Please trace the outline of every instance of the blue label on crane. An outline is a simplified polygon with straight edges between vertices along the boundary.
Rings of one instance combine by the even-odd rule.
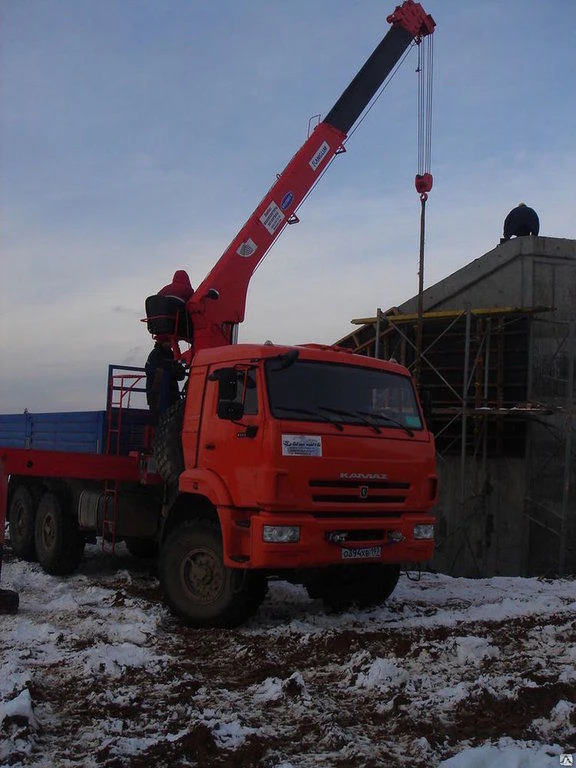
[[[286,193],[282,199],[280,206],[282,210],[286,210],[291,204],[293,202],[294,196],[293,191],[292,193],[291,191]]]

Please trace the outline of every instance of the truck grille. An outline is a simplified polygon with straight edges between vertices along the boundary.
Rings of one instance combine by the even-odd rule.
[[[317,503],[338,504],[342,503],[349,504],[397,504],[405,502],[411,484],[404,482],[393,482],[381,480],[367,480],[346,479],[342,480],[310,480],[309,485],[312,492],[312,501]]]

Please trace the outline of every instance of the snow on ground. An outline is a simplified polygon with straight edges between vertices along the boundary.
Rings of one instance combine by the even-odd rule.
[[[237,630],[193,630],[180,626],[165,608],[151,565],[137,562],[124,551],[112,557],[91,546],[77,574],[66,579],[49,577],[35,564],[22,563],[7,555],[2,572],[2,586],[20,592],[20,610],[16,616],[0,616],[0,765],[33,768],[141,768],[169,766],[299,768],[333,767],[552,768],[561,765],[561,754],[576,755],[576,582],[510,578],[469,580],[425,573],[419,581],[404,576],[390,601],[378,609],[329,614],[302,589],[276,581],[256,618]]]

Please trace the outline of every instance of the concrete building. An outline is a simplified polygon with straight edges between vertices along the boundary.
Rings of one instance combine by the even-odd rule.
[[[508,240],[399,307],[356,321],[360,327],[337,343],[363,354],[399,360],[413,371],[421,391],[431,398],[432,427],[436,436],[441,491],[437,509],[437,547],[432,567],[447,574],[471,576],[514,575],[551,575],[576,573],[576,413],[575,402],[576,292],[576,240],[528,236]]]

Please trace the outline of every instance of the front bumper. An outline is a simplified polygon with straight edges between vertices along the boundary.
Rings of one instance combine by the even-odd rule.
[[[259,513],[240,520],[233,520],[228,527],[223,525],[224,541],[224,561],[227,566],[273,570],[319,567],[341,563],[368,562],[398,563],[407,562],[425,562],[431,559],[434,548],[434,539],[415,539],[414,534],[415,526],[434,526],[434,517],[424,513],[407,513],[392,517],[317,517],[311,514],[284,515],[275,513]],[[264,541],[264,526],[299,526],[300,534],[298,541],[286,543]]]

